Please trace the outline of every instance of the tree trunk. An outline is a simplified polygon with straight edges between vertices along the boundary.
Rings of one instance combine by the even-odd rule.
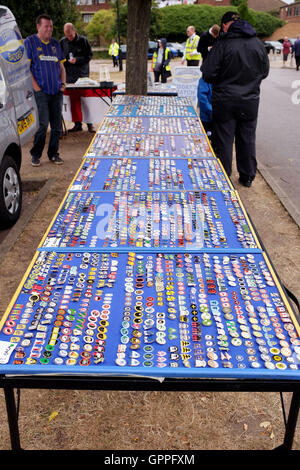
[[[147,95],[147,78],[148,56],[148,47],[151,5],[151,0],[128,0],[128,14],[127,37],[126,66],[126,94],[139,95]]]

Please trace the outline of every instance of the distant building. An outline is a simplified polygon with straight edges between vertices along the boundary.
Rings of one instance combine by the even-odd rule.
[[[167,6],[187,4],[194,4],[195,2],[195,0],[161,0],[157,2],[157,4],[158,8],[162,8]]]
[[[285,21],[289,23],[300,23],[300,1],[292,4],[287,5],[280,8],[280,18]]]
[[[94,14],[98,12],[99,10],[104,9],[109,9],[113,6],[111,0],[76,0],[77,10],[81,13],[83,21],[86,24],[90,22]]]
[[[288,4],[284,1],[280,0],[248,0],[248,7],[254,10],[265,12],[275,11],[278,10],[278,14],[280,8],[287,5]]]

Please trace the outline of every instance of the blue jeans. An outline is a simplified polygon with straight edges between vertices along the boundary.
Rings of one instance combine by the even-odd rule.
[[[51,131],[47,154],[49,159],[59,156],[58,150],[59,146],[59,141],[61,133],[61,123],[62,111],[63,95],[61,91],[55,95],[48,95],[41,91],[34,92],[38,109],[39,121],[39,127],[34,137],[33,146],[30,151],[31,154],[34,159],[40,159],[45,145],[47,130],[50,122]]]

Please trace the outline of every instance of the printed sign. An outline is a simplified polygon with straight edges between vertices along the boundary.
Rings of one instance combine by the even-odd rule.
[[[176,67],[175,69],[173,83],[176,86],[178,95],[180,97],[188,97],[192,100],[195,107],[197,106],[197,98],[198,82],[202,75],[199,67],[190,66],[188,67]]]

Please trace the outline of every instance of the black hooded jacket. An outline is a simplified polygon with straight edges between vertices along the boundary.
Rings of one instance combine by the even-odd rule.
[[[232,23],[227,33],[221,33],[218,39],[201,68],[204,80],[212,85],[213,119],[226,120],[232,117],[248,119],[256,119],[258,110],[261,81],[268,76],[269,70],[269,60],[263,44],[256,36],[255,32],[251,25],[247,21],[239,20]]]
[[[66,71],[66,79],[68,83],[75,83],[78,78],[85,77],[89,77],[89,63],[93,55],[90,43],[88,41],[84,36],[81,36],[76,33],[75,38],[70,42],[65,36],[60,40],[60,44],[65,56],[67,60],[64,64]],[[76,63],[71,65],[68,61],[71,52],[76,59]]]
[[[171,53],[169,49],[167,47],[167,42],[166,38],[161,38],[160,41],[162,43],[163,49],[163,55],[162,59],[161,68],[165,68],[169,63],[171,59]],[[156,57],[158,55],[159,47],[159,45],[155,50]],[[167,59],[165,52],[167,48]]]

